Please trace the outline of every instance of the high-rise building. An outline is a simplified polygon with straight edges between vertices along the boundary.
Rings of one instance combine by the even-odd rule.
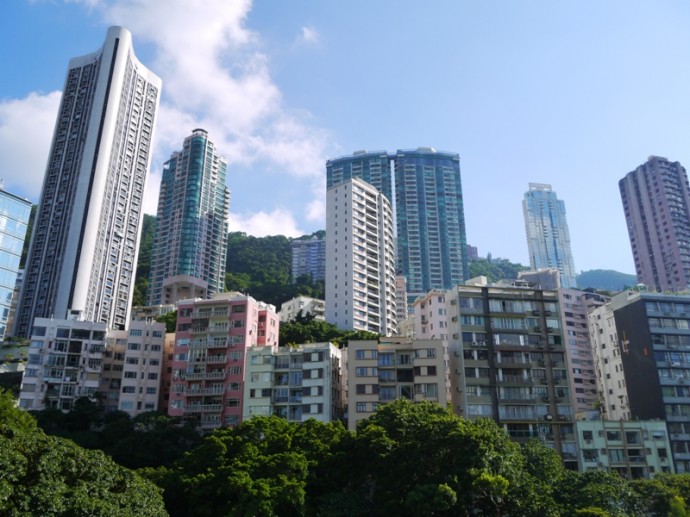
[[[375,188],[359,178],[352,178],[345,182],[332,187],[327,192],[326,303],[326,320],[341,329],[363,330],[388,335],[396,334],[395,261],[392,208],[388,199]]]
[[[523,209],[530,264],[533,270],[552,268],[557,268],[560,273],[562,288],[576,288],[576,283],[575,277],[576,273],[571,250],[569,229],[567,224],[565,205],[563,201],[559,200],[549,184],[531,183],[523,201]]]
[[[364,151],[357,151],[350,155],[328,160],[326,164],[327,180],[327,189],[353,178],[359,178],[376,188],[380,192],[385,195],[389,202],[393,204],[393,192],[390,157],[386,151],[377,151],[369,152]]]
[[[600,395],[600,410],[606,420],[665,420],[670,434],[671,450],[676,472],[690,473],[690,369],[690,296],[633,291],[625,291],[613,297],[609,303],[592,311],[589,316],[590,335]]]
[[[643,164],[620,180],[619,184],[638,281],[657,291],[677,291],[687,289],[690,284],[690,196],[686,170],[677,162],[671,162],[664,157],[650,156],[647,162]]]
[[[122,27],[110,27],[104,45],[98,52],[70,60],[32,237],[15,326],[15,334],[28,338],[34,318],[65,318],[68,314],[81,320],[105,323],[109,329],[125,329],[128,323],[143,213],[142,204],[161,86],[161,81],[138,61],[133,52],[131,34]]]
[[[227,250],[227,224],[230,194],[226,186],[226,161],[220,156],[205,130],[196,128],[185,140],[181,151],[174,152],[170,159],[164,164],[160,190],[149,286],[149,305],[173,303],[178,300],[200,296],[206,298],[215,293],[224,291],[224,280]]]
[[[557,292],[513,285],[489,285],[480,277],[446,291],[432,291],[414,301],[415,339],[440,338],[448,346],[452,409],[467,418],[492,417],[516,442],[536,438],[554,448],[570,468],[577,468],[577,455],[574,431],[574,416],[571,403]]]
[[[28,223],[31,211],[31,203],[0,188],[0,340],[4,339],[8,326],[11,330],[10,312],[16,311],[16,303],[15,288],[18,279],[19,265]]]
[[[319,235],[291,240],[292,262],[292,281],[296,282],[298,278],[305,276],[310,277],[313,281],[324,280],[325,276],[326,248],[326,241],[324,236]]]
[[[561,321],[564,332],[566,359],[569,371],[570,392],[574,410],[576,414],[586,414],[598,408],[599,398],[592,350],[589,335],[588,313],[610,301],[609,297],[589,290],[585,291],[573,289],[558,289],[559,301],[562,309],[561,316]]]
[[[458,154],[442,152],[431,148],[419,148],[415,150],[398,150],[395,159],[395,176],[398,272],[407,278],[408,303],[432,289],[448,289],[463,282],[467,278],[466,237],[460,169],[460,159]]]

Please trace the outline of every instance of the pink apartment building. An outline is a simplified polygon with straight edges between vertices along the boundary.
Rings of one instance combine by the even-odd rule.
[[[216,294],[212,300],[197,299],[180,301],[178,307],[177,331],[172,368],[172,383],[168,411],[170,415],[196,420],[201,429],[206,430],[240,424],[243,412],[243,391],[246,367],[247,348],[253,346],[278,347],[279,320],[274,306],[256,300],[249,296],[234,292]]]

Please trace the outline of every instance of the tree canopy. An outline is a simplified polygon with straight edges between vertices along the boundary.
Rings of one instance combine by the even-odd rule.
[[[38,428],[32,416],[14,407],[14,399],[4,391],[0,396],[0,515],[80,516],[157,516],[166,515],[159,488],[137,474],[120,466],[100,451],[92,451],[81,448],[71,441],[47,435]]]

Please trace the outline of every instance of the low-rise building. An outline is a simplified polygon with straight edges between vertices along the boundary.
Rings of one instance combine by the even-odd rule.
[[[280,306],[279,317],[281,322],[289,322],[294,320],[301,313],[302,316],[312,316],[317,320],[325,320],[325,301],[320,299],[300,295],[285,302]]]
[[[659,472],[673,473],[674,469],[666,423],[662,420],[650,421],[622,421],[588,420],[575,423],[578,442],[580,470],[585,471],[605,469],[615,471],[627,479],[650,478]]]
[[[350,341],[348,345],[347,387],[348,395],[348,429],[355,430],[358,422],[370,416],[380,405],[400,398],[416,401],[426,400],[436,402],[445,407],[450,399],[450,388],[447,346],[442,340],[411,340],[400,337],[381,338],[374,340]]]
[[[342,371],[342,357],[341,350],[331,343],[316,343],[287,347],[252,347],[248,349],[246,381],[244,391],[243,420],[257,415],[262,416],[275,415],[293,422],[300,422],[312,418],[325,422],[335,421],[343,418],[344,397]]]
[[[129,330],[107,330],[105,324],[70,319],[62,320],[37,318],[33,326],[27,367],[23,377],[20,396],[20,407],[35,410],[50,408],[70,410],[75,400],[81,397],[99,398],[106,410],[122,410],[134,416],[142,412],[157,410],[163,348],[164,324],[152,322],[131,322]]]

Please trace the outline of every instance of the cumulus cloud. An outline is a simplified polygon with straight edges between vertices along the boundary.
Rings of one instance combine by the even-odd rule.
[[[8,99],[0,102],[0,156],[2,160],[2,170],[0,174],[8,191],[36,200],[40,193],[54,126],[61,96],[61,92],[52,92],[47,94],[32,93],[21,99]]]
[[[163,95],[158,119],[153,169],[146,186],[145,212],[155,213],[161,165],[175,149],[179,149],[183,139],[195,126],[206,129],[230,165],[237,164],[249,166],[260,161],[269,164],[266,174],[288,175],[305,184],[304,190],[309,196],[320,194],[311,185],[324,177],[324,159],[331,154],[328,132],[313,125],[309,113],[286,105],[279,89],[271,77],[269,57],[264,53],[260,35],[247,27],[247,18],[251,9],[251,0],[64,0],[82,4],[89,14],[99,16],[106,24],[126,26],[133,34],[136,49],[148,44],[154,58],[147,58],[145,64],[164,80]],[[3,110],[15,102],[20,102],[15,117],[27,121],[23,127],[33,137],[25,143],[33,149],[28,155],[40,165],[35,184],[40,186],[59,97],[58,92],[47,96],[32,95],[21,101],[9,101],[0,105]],[[294,226],[286,230],[296,232],[293,218],[285,207],[262,206],[254,216],[236,215],[236,220],[255,221],[262,214],[288,215]],[[314,209],[303,199],[291,209],[303,211],[299,217],[312,221]],[[311,27],[302,27],[300,37],[306,43],[318,43],[318,33]],[[0,135],[2,152],[20,142],[21,136],[6,141],[5,135]],[[29,116],[19,108],[33,109],[44,108],[40,117]],[[0,132],[14,124],[1,117]],[[24,155],[19,148],[15,155]],[[272,203],[271,195],[264,202]]]
[[[308,44],[318,44],[320,40],[319,34],[315,28],[310,26],[302,27],[300,37],[300,42]]]
[[[261,237],[271,235],[284,235],[290,237],[298,237],[305,233],[297,228],[298,226],[291,212],[285,208],[279,207],[270,212],[238,213],[231,214],[229,225],[230,231],[241,231],[254,236]]]
[[[309,113],[285,106],[280,91],[270,76],[268,57],[261,51],[261,37],[245,27],[251,7],[251,1],[205,0],[201,9],[198,2],[178,0],[122,0],[115,3],[102,3],[102,14],[107,23],[124,25],[133,32],[136,42],[146,41],[153,44],[155,51],[154,63],[146,63],[164,79],[164,91],[158,125],[157,148],[166,154],[179,147],[181,140],[180,128],[202,127],[208,130],[216,144],[230,164],[250,165],[260,159],[272,162],[271,170],[310,182],[323,176],[323,164],[329,146],[327,132],[311,125]],[[307,27],[302,30],[303,40],[313,42],[319,37],[316,31]],[[281,213],[284,209],[264,213]],[[150,185],[159,182],[152,177]]]

